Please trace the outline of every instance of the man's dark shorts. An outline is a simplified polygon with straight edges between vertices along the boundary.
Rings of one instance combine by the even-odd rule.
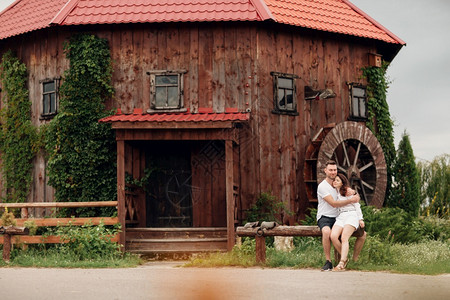
[[[332,228],[336,220],[337,219],[333,217],[321,216],[319,220],[317,221],[318,227],[319,227],[321,231],[323,227],[329,226],[330,230]]]

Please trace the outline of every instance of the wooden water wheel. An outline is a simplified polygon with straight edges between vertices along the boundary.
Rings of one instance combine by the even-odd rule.
[[[387,168],[383,152],[381,146],[375,136],[364,124],[348,121],[336,125],[334,124],[327,125],[318,132],[307,149],[304,172],[306,191],[309,202],[317,202],[317,186],[325,177],[324,170],[326,161],[331,159],[337,161],[338,172],[345,174],[353,187],[357,189],[360,194],[361,198],[365,203],[379,208],[383,205],[387,182]]]

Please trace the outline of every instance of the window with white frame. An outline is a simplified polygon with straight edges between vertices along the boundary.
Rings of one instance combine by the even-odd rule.
[[[186,71],[183,70],[179,71],[156,71],[148,72],[148,75],[150,75],[150,82],[151,106],[150,104],[152,110],[181,110],[184,108],[183,97],[183,75]]]
[[[299,77],[293,74],[289,74],[274,72],[270,72],[273,77],[274,95],[274,106],[273,113],[283,114],[298,115],[297,108],[297,103],[295,79]]]

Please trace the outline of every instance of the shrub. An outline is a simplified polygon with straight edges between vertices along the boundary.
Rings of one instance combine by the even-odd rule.
[[[113,258],[121,255],[120,249],[120,245],[110,240],[118,233],[119,228],[115,227],[111,228],[106,226],[101,222],[97,227],[89,223],[82,226],[75,226],[70,224],[67,226],[58,226],[48,234],[55,234],[68,243],[57,244],[56,247],[59,251],[72,257],[77,260],[85,260],[105,258]]]
[[[256,202],[247,212],[247,217],[246,222],[265,221],[275,221],[282,224],[283,218],[285,213],[289,215],[290,213],[283,203],[270,193],[268,192],[261,193]]]
[[[16,222],[15,217],[13,213],[8,211],[8,208],[5,208],[5,210],[1,218],[3,227],[4,226],[8,226],[13,225],[11,226],[16,226]]]

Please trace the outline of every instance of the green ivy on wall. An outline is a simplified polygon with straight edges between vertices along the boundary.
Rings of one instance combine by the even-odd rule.
[[[26,67],[10,50],[3,55],[1,65],[1,73],[3,101],[3,107],[1,110],[1,116],[0,146],[4,184],[6,191],[6,197],[5,202],[25,202],[30,190],[32,179],[32,161],[36,154],[39,148],[37,129],[31,122],[31,104],[26,86],[27,76],[27,72]]]
[[[64,47],[66,55],[70,61],[70,68],[65,72],[63,82],[60,89],[60,108],[57,116],[50,122],[46,132],[46,149],[49,156],[48,161],[48,168],[49,184],[55,188],[55,195],[56,201],[110,201],[116,199],[116,164],[115,139],[110,124],[98,123],[99,119],[111,113],[105,111],[104,101],[113,96],[113,88],[111,85],[112,69],[108,41],[89,34],[79,34],[72,37]],[[83,211],[78,211],[77,215],[88,216],[100,213],[90,209]]]
[[[389,206],[391,195],[393,170],[396,154],[394,140],[393,122],[391,118],[387,101],[387,91],[389,86],[389,82],[386,77],[386,73],[389,63],[383,62],[382,67],[369,67],[363,68],[363,76],[367,79],[368,107],[368,119],[365,125],[374,133],[382,147],[385,156],[387,167],[387,184],[386,199],[384,203],[385,206]]]

